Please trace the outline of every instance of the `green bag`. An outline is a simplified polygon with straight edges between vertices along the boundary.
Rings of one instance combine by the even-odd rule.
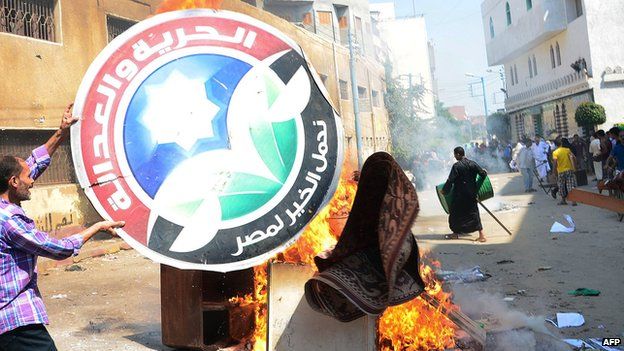
[[[479,201],[483,201],[492,198],[494,195],[493,189],[490,180],[488,176],[482,177],[481,175],[477,175],[476,179],[478,191],[477,193],[477,197]],[[442,188],[444,187],[444,183],[437,185],[436,187],[436,191],[440,202],[444,210],[448,215],[449,211],[449,208],[453,200],[453,187],[448,194],[444,195],[442,193]]]

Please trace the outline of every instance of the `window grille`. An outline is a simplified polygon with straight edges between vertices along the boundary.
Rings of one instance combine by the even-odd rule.
[[[106,16],[107,22],[108,42],[111,42],[114,38],[118,36],[138,22],[136,22],[127,20],[119,18],[109,15]]]
[[[55,0],[0,0],[0,32],[4,32],[49,41],[55,41],[55,21],[54,10]]]
[[[45,143],[54,131],[46,130],[2,130],[0,133],[0,156],[6,156],[10,155],[26,159],[31,153],[33,149]],[[76,183],[75,174],[71,154],[71,150],[69,140],[65,140],[59,147],[53,156],[52,161],[50,166],[36,182],[35,185],[42,185],[61,184]]]

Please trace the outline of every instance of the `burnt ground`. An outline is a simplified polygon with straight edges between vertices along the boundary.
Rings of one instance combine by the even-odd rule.
[[[494,320],[519,319],[524,322],[524,315],[534,316],[542,328],[541,316],[551,317],[557,312],[581,312],[587,321],[582,327],[557,330],[552,326],[548,328],[564,337],[621,337],[624,330],[624,223],[617,222],[616,214],[586,206],[557,206],[554,200],[543,193],[523,194],[520,175],[505,174],[491,176],[497,197],[485,202],[514,233],[511,238],[485,213],[482,217],[489,241],[482,245],[467,240],[443,240],[443,234],[448,233],[446,219],[432,191],[419,192],[422,210],[414,228],[419,245],[440,261],[444,270],[461,270],[478,265],[492,276],[487,281],[457,285],[457,299],[465,312],[478,319]],[[49,312],[51,323],[49,329],[60,350],[171,350],[161,345],[160,322],[159,265],[130,250],[106,256],[84,260],[77,264],[82,270],[68,271],[63,268],[52,269],[40,277],[40,288]],[[549,234],[549,228],[555,220],[563,221],[563,213],[571,214],[578,226],[572,234]],[[572,297],[565,292],[582,287],[601,290],[600,297]],[[490,316],[480,313],[490,308]],[[502,301],[504,296],[514,301]]]

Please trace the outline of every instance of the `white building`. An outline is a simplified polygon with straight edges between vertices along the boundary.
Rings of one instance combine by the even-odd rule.
[[[624,11],[624,0],[485,0],[481,5],[488,61],[489,65],[505,65],[507,97],[505,103],[507,111],[511,115],[512,135],[516,138],[538,134],[549,136],[555,134],[566,136],[583,133],[573,118],[577,107],[582,102],[592,101],[604,106],[607,114],[607,123],[601,127],[606,128],[624,121],[624,42],[624,23],[621,18]]]
[[[380,38],[388,49],[389,60],[392,65],[392,76],[400,79],[407,87],[411,76],[411,83],[422,85],[425,89],[423,100],[418,115],[425,120],[434,117],[435,113],[434,103],[435,89],[434,63],[432,62],[433,54],[430,50],[434,48],[428,40],[425,18],[421,15],[411,17],[395,18],[394,3],[370,3],[371,17],[376,20]]]

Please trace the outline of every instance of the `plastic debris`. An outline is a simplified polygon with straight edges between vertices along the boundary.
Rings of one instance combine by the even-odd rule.
[[[56,294],[51,296],[51,299],[62,299],[67,298],[67,295],[65,294]]]
[[[459,272],[451,271],[437,271],[436,274],[437,278],[443,281],[448,282],[471,283],[473,282],[484,281],[492,276],[486,273],[481,270],[480,266],[475,266],[473,268]]]
[[[566,292],[569,294],[567,295],[578,296],[599,296],[601,292],[599,290],[584,288],[580,288]]]
[[[565,225],[558,222],[555,222],[551,227],[550,232],[553,233],[571,233],[575,231],[576,227],[575,223],[571,216],[566,214],[565,213],[564,217],[568,223],[568,226]]]
[[[496,264],[507,264],[514,263],[514,261],[512,260],[500,260],[502,261],[497,261]]]
[[[556,321],[550,319],[546,319],[546,321],[551,323],[558,328],[562,328],[575,327],[582,326],[585,322],[584,317],[579,313],[557,313]]]

